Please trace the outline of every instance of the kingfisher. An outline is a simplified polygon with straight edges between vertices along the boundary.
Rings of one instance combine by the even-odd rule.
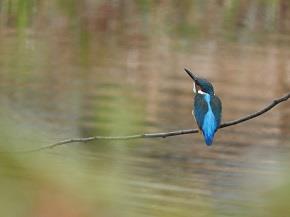
[[[212,145],[214,136],[220,125],[221,121],[222,105],[221,101],[217,95],[216,97],[213,86],[210,82],[205,79],[197,77],[198,76],[193,75],[191,71],[185,68],[185,72],[192,78],[193,82],[193,91],[195,95],[194,103],[192,113],[196,121],[199,128],[202,132],[205,142],[208,146]]]

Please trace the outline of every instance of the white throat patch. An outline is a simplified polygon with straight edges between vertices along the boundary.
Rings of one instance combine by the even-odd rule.
[[[203,90],[198,90],[199,95],[200,94],[204,94],[202,95],[208,94],[202,91]]]
[[[196,86],[194,81],[193,84],[193,93],[194,93],[198,92],[196,90]]]

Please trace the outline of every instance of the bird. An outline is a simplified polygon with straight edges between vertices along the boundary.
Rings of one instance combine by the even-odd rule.
[[[191,70],[184,68],[185,72],[192,78],[193,82],[193,91],[195,94],[193,108],[192,113],[197,123],[198,127],[202,132],[205,142],[209,146],[211,146],[216,132],[219,128],[221,123],[222,111],[222,105],[221,101],[219,97],[215,95],[214,87],[208,80],[198,77],[192,74]]]

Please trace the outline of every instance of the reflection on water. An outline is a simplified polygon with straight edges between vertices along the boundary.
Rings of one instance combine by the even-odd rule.
[[[231,41],[214,37],[196,37],[193,32],[186,38],[171,34],[162,20],[166,16],[155,6],[156,20],[150,16],[131,20],[118,14],[127,10],[134,16],[134,8],[116,9],[104,4],[102,11],[111,11],[113,20],[106,20],[106,14],[101,13],[97,19],[99,29],[92,35],[84,30],[76,41],[75,35],[62,28],[66,24],[60,22],[51,35],[49,31],[37,32],[20,30],[21,33],[10,32],[6,29],[0,33],[0,98],[2,103],[1,146],[4,151],[30,149],[66,138],[99,135],[123,135],[146,132],[156,132],[197,127],[190,113],[193,99],[191,81],[183,71],[184,66],[212,81],[223,103],[223,120],[228,121],[259,110],[273,99],[289,91],[290,87],[289,42],[281,36],[256,43],[246,40]],[[102,141],[61,147],[41,153],[26,155],[3,154],[0,166],[8,170],[2,174],[5,186],[15,185],[5,183],[12,180],[17,187],[11,197],[22,195],[22,201],[33,201],[28,203],[18,202],[22,210],[17,213],[30,212],[35,216],[42,212],[52,216],[58,215],[50,208],[58,205],[64,216],[93,216],[97,213],[103,216],[207,216],[245,216],[255,209],[261,207],[261,194],[280,183],[289,156],[290,122],[289,102],[286,102],[260,117],[245,123],[220,130],[212,147],[206,147],[201,136],[197,134],[161,139],[126,141]],[[136,31],[135,26],[141,24],[149,29]],[[184,36],[186,28],[176,24],[181,29],[176,32]],[[75,205],[83,204],[81,208],[68,212]],[[177,23],[187,23],[182,18]],[[47,205],[52,201],[57,201],[51,206]],[[178,10],[186,9],[186,4]],[[127,27],[118,29],[118,25]],[[29,189],[25,194],[22,189]],[[212,27],[210,31],[218,31]]]

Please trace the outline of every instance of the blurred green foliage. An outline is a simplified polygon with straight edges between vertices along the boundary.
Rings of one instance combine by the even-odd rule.
[[[6,0],[1,3],[1,24],[2,28],[9,27],[22,29],[25,28],[49,28],[53,30],[54,23],[65,19],[67,27],[78,30],[79,34],[84,34],[84,32],[97,32],[107,29],[114,32],[118,28],[110,26],[110,22],[118,22],[122,20],[130,19],[133,12],[137,18],[143,19],[147,16],[154,16],[154,11],[158,10],[162,12],[160,17],[164,27],[168,25],[172,26],[174,31],[184,37],[188,34],[191,38],[193,33],[215,32],[216,35],[225,31],[231,34],[238,32],[237,30],[254,33],[279,31],[280,32],[289,32],[290,12],[288,0],[259,0],[251,1],[247,0],[243,1],[233,0],[202,1],[198,0],[190,1],[171,1],[141,0],[129,2],[123,0],[113,1],[107,1],[97,0],[93,1],[59,0],[48,1],[25,0]],[[171,20],[170,24],[166,21]]]

